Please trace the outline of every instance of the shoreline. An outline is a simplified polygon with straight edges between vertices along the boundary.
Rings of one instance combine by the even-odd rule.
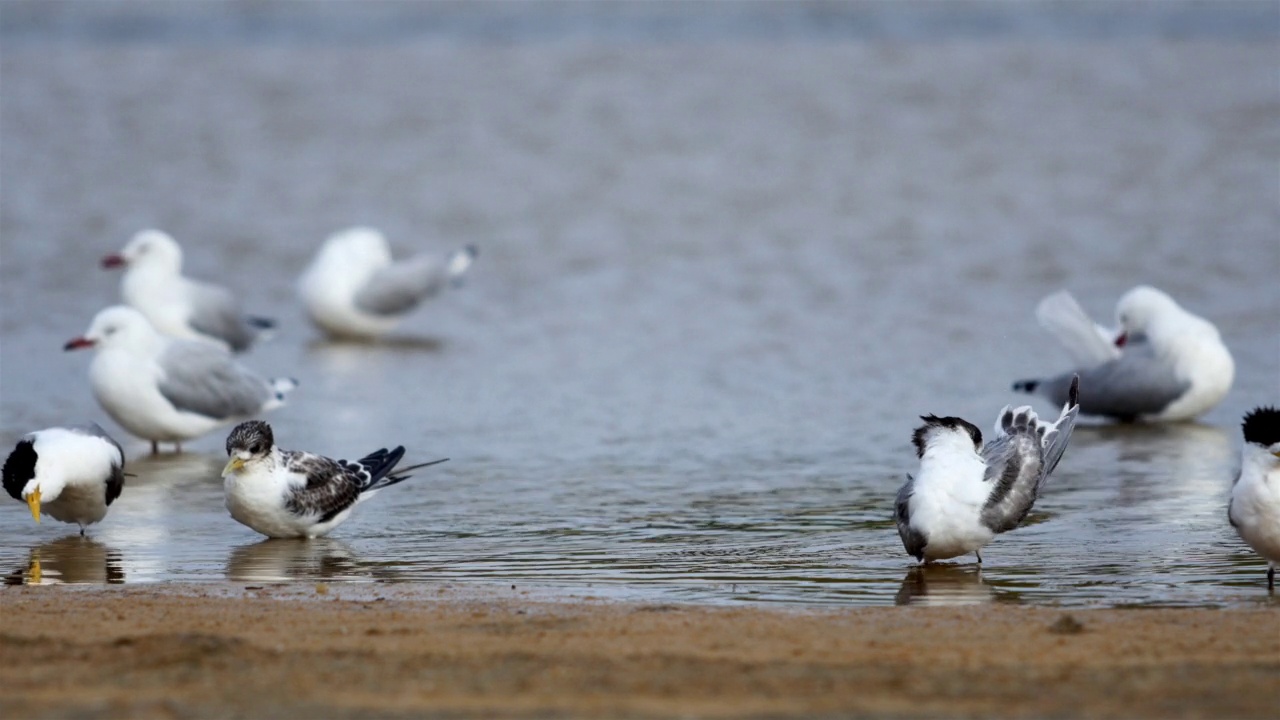
[[[103,588],[5,587],[0,618],[0,660],[7,669],[6,708],[15,717],[197,717],[239,715],[283,717],[527,716],[981,716],[1268,717],[1280,703],[1280,616],[1275,609],[1063,609],[1007,606],[773,609],[580,600],[521,599],[440,587],[437,599],[419,591],[357,595],[322,584],[233,588],[186,586]]]

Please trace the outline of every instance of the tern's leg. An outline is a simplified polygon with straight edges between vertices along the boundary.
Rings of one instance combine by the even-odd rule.
[[[1267,574],[1268,584],[1268,588],[1269,592],[1274,592],[1275,580],[1275,569],[1274,565],[1269,565]]]
[[[976,550],[975,551],[975,556],[976,554],[978,564],[981,565],[983,562],[982,557],[981,559],[980,551]]]
[[[175,453],[180,454],[182,453],[182,449],[181,444],[180,442],[175,442]]]
[[[158,441],[152,439],[151,444],[152,454],[159,454],[159,446]]]
[[[80,529],[79,533],[81,537],[85,537],[85,527],[80,525]]]

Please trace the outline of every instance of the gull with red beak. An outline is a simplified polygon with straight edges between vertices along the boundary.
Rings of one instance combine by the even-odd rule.
[[[98,312],[85,334],[66,343],[65,349],[98,348],[89,371],[91,387],[100,405],[117,423],[132,434],[151,441],[153,453],[161,442],[174,443],[180,453],[182,442],[208,433],[218,428],[276,408],[284,403],[285,395],[298,384],[293,379],[265,379],[235,361],[228,351],[208,343],[168,338],[157,332],[140,312],[127,306],[114,306]]]
[[[1214,324],[1187,311],[1163,291],[1144,285],[1128,291],[1117,304],[1118,332],[1112,332],[1092,322],[1068,292],[1062,291],[1044,299],[1037,308],[1037,317],[1069,353],[1076,365],[1075,369],[1053,377],[1022,380],[1014,383],[1013,390],[1040,395],[1056,403],[1064,403],[1072,376],[1080,375],[1080,412],[1085,415],[1106,416],[1122,421],[1183,421],[1193,419],[1217,405],[1229,391],[1234,377],[1234,363]]]
[[[108,508],[121,493],[124,485],[124,456],[121,447],[100,426],[91,423],[86,425],[50,428],[29,433],[21,438],[4,463],[2,473],[4,490],[13,498],[27,504],[35,521],[40,523],[42,511],[57,520],[79,525],[82,536],[86,526],[104,519]]]
[[[172,237],[157,230],[145,230],[136,234],[120,253],[106,256],[102,262],[104,268],[125,268],[121,284],[121,296],[126,303],[142,312],[157,330],[172,337],[208,342],[236,352],[244,351],[276,324],[272,320],[244,314],[235,296],[227,288],[190,279],[182,275],[182,249]]]

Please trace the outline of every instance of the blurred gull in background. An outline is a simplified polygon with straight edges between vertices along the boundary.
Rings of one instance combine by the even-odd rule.
[[[105,268],[126,267],[121,282],[121,294],[124,301],[141,312],[158,331],[171,337],[209,342],[236,352],[244,351],[276,323],[272,320],[244,314],[234,294],[223,287],[190,279],[182,275],[182,249],[172,237],[158,230],[145,230],[136,234],[120,253],[106,256],[102,261]]]
[[[477,255],[475,246],[468,246],[443,257],[421,255],[393,263],[390,249],[383,234],[371,228],[358,227],[336,233],[327,239],[299,281],[298,292],[312,321],[323,330],[333,336],[372,339],[388,333],[411,311],[423,301],[437,294],[450,282],[458,283]]]
[[[96,346],[98,351],[90,368],[90,382],[95,397],[106,412],[127,431],[150,442],[155,453],[160,442],[173,442],[180,453],[182,442],[205,434],[217,428],[282,406],[286,394],[298,384],[292,379],[266,380],[236,362],[228,351],[209,343],[168,338],[158,333],[138,310],[123,306],[114,306],[98,312],[85,334],[66,343],[66,351]]]
[[[1080,375],[1080,405],[1082,414],[1107,416],[1121,420],[1175,421],[1192,419],[1216,406],[1230,390],[1234,375],[1234,361],[1213,324],[1184,310],[1164,292],[1148,286],[1139,286],[1126,293],[1117,304],[1118,331],[1115,335],[1092,321],[1065,290],[1045,298],[1036,309],[1039,322],[1056,337],[1077,365],[1076,369],[1053,378],[1021,380],[1013,385],[1014,390],[1041,395],[1056,403],[1065,402],[1072,375]]]

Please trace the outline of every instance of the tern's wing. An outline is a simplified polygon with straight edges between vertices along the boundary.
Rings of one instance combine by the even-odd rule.
[[[409,311],[423,300],[437,293],[445,287],[449,278],[448,265],[440,259],[428,256],[420,256],[389,265],[376,272],[355,296],[355,303],[362,310],[377,315],[395,315]]]
[[[116,455],[110,462],[111,474],[107,479],[105,501],[108,506],[118,498],[122,491],[125,479],[124,470],[125,457],[123,449],[103,428],[96,423],[91,422],[86,424],[71,426],[68,429],[79,434],[100,439],[114,448]]]
[[[1043,460],[1040,437],[1034,424],[1027,426],[1013,427],[1007,435],[999,436],[984,446],[982,456],[987,465],[983,480],[991,486],[981,514],[982,522],[997,533],[1015,529],[1030,509],[1036,499],[1043,476]],[[1006,413],[1017,412],[1006,409]]]
[[[335,460],[316,454],[297,451],[284,451],[284,465],[287,470],[302,479],[289,492],[286,498],[286,507],[294,515],[313,518],[318,522],[326,522],[356,503],[363,488],[370,481],[368,471],[361,465],[343,460]]]
[[[223,341],[235,351],[245,350],[251,345],[258,331],[249,324],[233,294],[225,288],[205,283],[189,282],[186,287],[191,301],[191,315],[188,322],[192,329],[205,335],[215,337]]]
[[[172,341],[159,358],[159,363],[164,374],[158,385],[159,392],[177,409],[217,419],[229,419],[257,414],[272,395],[272,390],[264,379],[234,361],[231,355],[219,347],[198,341]]]
[[[1119,358],[1122,351],[1115,345],[1113,336],[1104,328],[1098,325],[1088,316],[1069,292],[1063,290],[1048,296],[1041,301],[1036,309],[1036,315],[1040,324],[1054,336],[1079,367],[1088,368]]]
[[[907,481],[898,492],[895,502],[895,520],[900,537],[908,554],[921,560],[927,540],[924,535],[910,526],[910,518],[909,501],[914,489],[914,479],[908,474]]]

